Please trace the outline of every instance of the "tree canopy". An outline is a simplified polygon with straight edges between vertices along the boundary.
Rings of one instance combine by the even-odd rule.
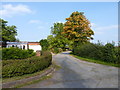
[[[70,16],[70,17],[65,19],[68,21],[65,22],[63,30],[63,34],[65,34],[65,37],[69,39],[70,40],[74,41],[75,42],[86,42],[94,38],[90,37],[95,34],[94,33],[91,29],[90,27],[90,23],[83,14],[85,13],[81,12],[75,11],[77,12],[73,12]]]
[[[48,39],[44,39],[40,40],[40,44],[42,47],[43,52],[44,51],[48,50],[49,44],[47,40]]]
[[[55,47],[58,48],[62,48],[60,49],[65,50],[67,44],[68,46],[69,42],[68,39],[64,37],[64,34],[62,34],[64,25],[63,23],[53,23],[55,24],[51,27],[51,31],[52,35],[49,35],[47,39],[50,45],[50,47],[51,49]]]
[[[1,38],[3,42],[10,41],[16,41],[16,37],[15,37],[17,34],[17,30],[16,29],[17,27],[13,25],[12,26],[8,26],[7,24],[8,22],[2,19],[0,19],[0,27],[1,31],[0,29],[0,34],[2,37]]]
[[[62,34],[64,25],[63,23],[54,23],[54,26],[51,27],[51,33],[56,36],[60,36]]]
[[[50,45],[50,49],[54,48],[54,47],[63,49],[64,50],[65,49],[67,44],[68,44],[68,40],[66,38],[62,37],[54,37],[53,35],[49,35],[47,38],[48,41]]]

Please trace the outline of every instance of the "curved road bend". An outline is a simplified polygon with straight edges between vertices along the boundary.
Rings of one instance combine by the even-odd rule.
[[[52,78],[42,81],[38,83],[26,86],[23,88],[118,88],[118,68],[109,66],[102,65],[88,62],[80,60],[77,59],[69,55],[69,52],[64,52],[60,54],[58,54],[53,56],[53,61],[55,61],[58,66],[59,64],[62,68],[54,72]]]

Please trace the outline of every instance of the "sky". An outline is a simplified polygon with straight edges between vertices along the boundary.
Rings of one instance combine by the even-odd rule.
[[[95,35],[93,36],[94,38],[95,39],[90,42],[97,43],[98,39],[99,41],[104,43],[111,42],[113,41],[117,43],[118,41],[118,3],[116,2],[2,2],[0,10],[0,17],[5,20],[8,21],[8,25],[13,25],[17,26],[17,31],[18,33],[17,38],[21,40],[22,41],[39,41],[42,39],[46,39],[48,35],[52,34],[51,33],[51,29],[50,29],[53,25],[54,23],[59,22],[66,22],[65,18],[68,18],[72,13],[73,12],[77,11],[80,12],[84,12],[84,14],[91,24],[91,29],[94,31]]]

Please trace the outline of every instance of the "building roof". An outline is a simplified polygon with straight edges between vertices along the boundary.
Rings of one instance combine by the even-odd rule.
[[[6,42],[8,46],[9,45],[18,45],[22,44],[35,45],[40,45],[40,43],[38,42],[30,42],[22,41],[20,42]],[[5,43],[1,42],[0,41],[0,45],[3,45]]]
[[[12,45],[12,44],[16,45],[23,44],[27,44],[27,42],[7,42],[7,45]]]
[[[28,42],[28,45],[40,45],[40,43],[38,42]]]

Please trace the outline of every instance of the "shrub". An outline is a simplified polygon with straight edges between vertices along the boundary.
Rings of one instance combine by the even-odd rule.
[[[53,48],[50,50],[54,53],[59,53],[59,49],[56,47],[54,48]]]
[[[36,54],[32,51],[34,50],[24,50],[17,48],[12,47],[10,48],[3,48],[2,51],[2,58],[3,60],[14,59],[23,59],[31,57],[35,55]]]
[[[88,58],[99,60],[103,60],[102,61],[116,64],[120,63],[119,58],[120,51],[120,47],[115,47],[113,44],[109,43],[105,44],[107,45],[98,44],[100,43],[96,44],[90,43],[85,43],[87,44],[83,44],[78,46],[74,48],[74,50],[73,54],[83,57]]]
[[[42,47],[43,52],[44,51],[48,50],[49,44],[47,40],[48,39],[44,39],[40,40],[40,44]]]
[[[26,74],[30,74],[35,72],[40,71],[44,69],[50,65],[51,65],[52,61],[52,56],[50,52],[46,52],[46,55],[44,51],[44,55],[40,56],[35,56],[27,59],[19,60],[6,60],[2,61],[2,76],[3,78],[7,78],[16,76],[20,76]]]
[[[2,48],[0,48],[0,61],[2,58]]]
[[[114,52],[114,46],[112,44],[108,43],[104,46],[103,53],[103,60],[107,62],[114,62],[115,58],[114,57],[115,53]]]
[[[62,52],[63,51],[62,48],[59,48],[55,47],[51,49],[51,52],[56,53],[56,54]]]

